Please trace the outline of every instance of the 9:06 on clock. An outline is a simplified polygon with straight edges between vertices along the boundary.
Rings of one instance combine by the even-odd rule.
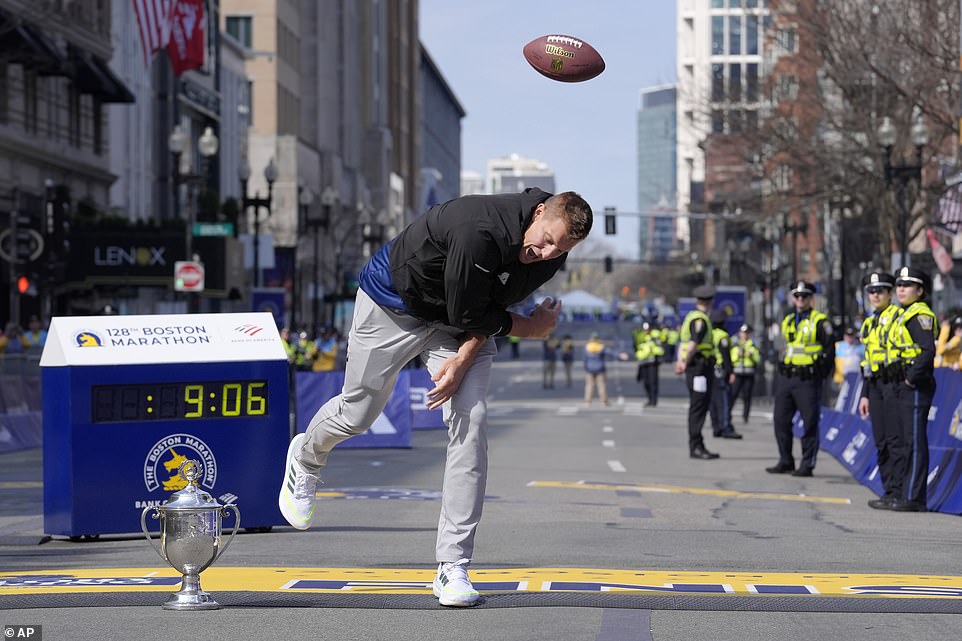
[[[268,415],[268,384],[266,380],[242,381],[214,381],[144,384],[96,385],[92,387],[92,423],[114,422],[220,418],[264,417]]]

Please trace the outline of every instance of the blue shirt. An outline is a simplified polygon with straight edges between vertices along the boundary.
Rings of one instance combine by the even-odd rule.
[[[390,269],[389,258],[390,247],[394,241],[392,240],[381,247],[367,262],[362,269],[359,276],[359,286],[375,303],[398,313],[407,313],[408,310],[396,289],[394,285]]]

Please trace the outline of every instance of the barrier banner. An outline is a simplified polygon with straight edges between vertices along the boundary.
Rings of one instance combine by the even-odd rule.
[[[936,389],[927,424],[929,447],[928,510],[962,515],[962,407],[962,372],[944,368],[935,368]],[[877,454],[870,420],[861,418],[856,412],[862,383],[861,375],[853,373],[845,376],[834,410],[824,406],[821,415],[819,429],[820,448],[834,456],[859,482],[881,495],[883,490],[878,473]],[[802,431],[800,415],[795,415],[793,429],[796,436],[800,436]]]
[[[384,410],[366,432],[343,441],[336,447],[345,448],[404,448],[411,447],[411,434],[412,418],[409,376],[402,371]],[[339,394],[343,386],[344,371],[335,372],[295,372],[295,379],[297,406],[297,432],[305,432],[309,423],[319,408],[331,398]]]

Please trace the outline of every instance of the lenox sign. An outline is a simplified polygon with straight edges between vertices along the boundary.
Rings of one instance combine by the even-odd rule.
[[[98,266],[118,267],[127,266],[147,267],[160,266],[166,266],[167,262],[165,257],[166,247],[160,246],[123,247],[115,245],[94,246],[94,264]]]

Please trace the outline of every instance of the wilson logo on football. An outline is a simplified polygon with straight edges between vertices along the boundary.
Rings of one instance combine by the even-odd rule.
[[[261,332],[264,328],[256,325],[250,324],[245,324],[235,328],[235,330],[248,336],[254,336]]]

